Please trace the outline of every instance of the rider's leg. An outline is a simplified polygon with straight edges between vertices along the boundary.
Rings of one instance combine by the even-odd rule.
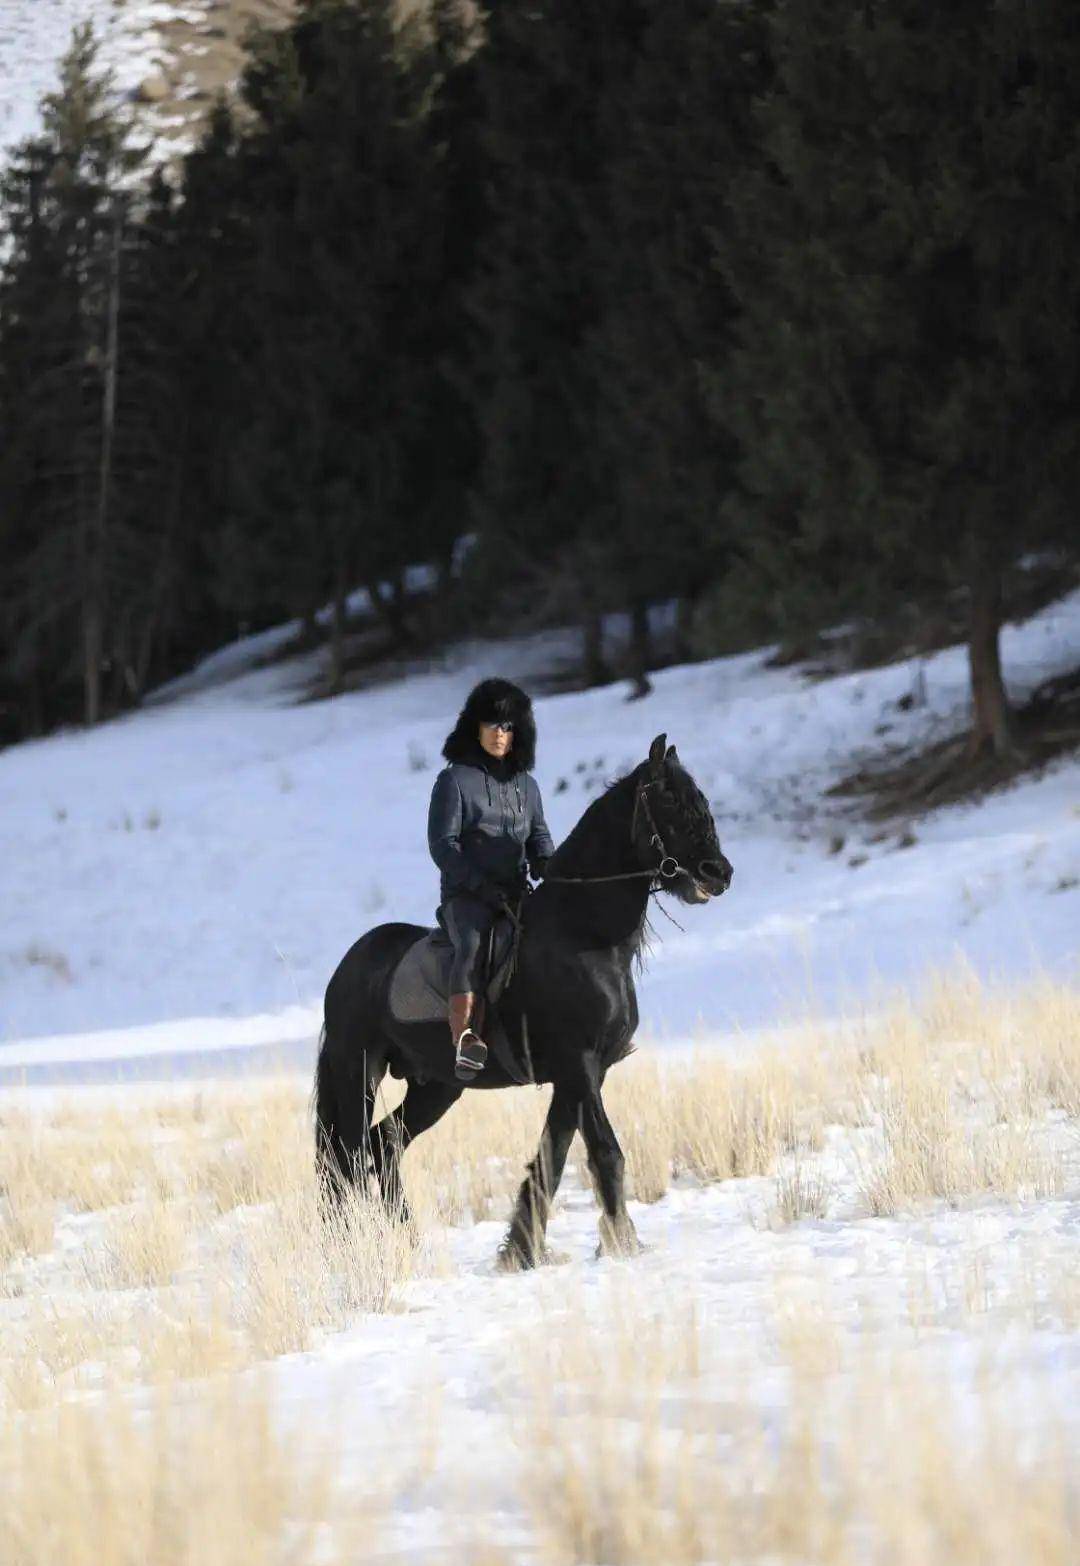
[[[445,923],[454,947],[454,956],[451,971],[448,1016],[455,1053],[455,1074],[462,1080],[468,1080],[482,1068],[486,1061],[487,1049],[478,1031],[477,1001],[478,979],[484,945],[494,916],[493,910],[476,898],[455,896],[443,905]]]
[[[455,1046],[463,1032],[474,1022],[476,997],[472,991],[452,991],[448,998],[448,1017],[452,1040]]]
[[[473,1025],[474,1019],[475,994],[469,991],[450,993],[448,1007],[451,1036],[455,1052],[455,1076],[461,1081],[468,1081],[486,1065],[487,1047]]]

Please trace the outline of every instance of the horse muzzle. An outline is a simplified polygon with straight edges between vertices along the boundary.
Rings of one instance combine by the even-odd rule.
[[[705,902],[724,893],[730,885],[733,875],[733,868],[722,855],[720,860],[704,860],[699,863],[696,873],[690,873],[697,901]]]

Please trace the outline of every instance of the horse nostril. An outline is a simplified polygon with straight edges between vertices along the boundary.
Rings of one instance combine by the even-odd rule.
[[[719,884],[725,889],[730,884],[731,876],[731,867],[725,862],[721,863],[717,861],[704,860],[699,863],[699,869],[703,878]]]

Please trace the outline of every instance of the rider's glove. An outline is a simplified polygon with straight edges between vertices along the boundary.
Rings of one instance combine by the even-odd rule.
[[[497,911],[501,911],[507,896],[506,890],[493,881],[485,881],[473,894],[480,900]]]

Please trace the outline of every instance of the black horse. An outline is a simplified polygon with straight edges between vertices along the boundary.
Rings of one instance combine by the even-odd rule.
[[[662,734],[653,741],[648,758],[593,802],[551,859],[542,885],[522,903],[520,944],[514,974],[496,1008],[515,1056],[530,1063],[532,1081],[552,1084],[553,1092],[539,1151],[527,1171],[501,1253],[507,1266],[530,1266],[544,1259],[546,1222],[574,1134],[581,1130],[601,1207],[600,1244],[602,1252],[635,1252],[639,1243],[625,1205],[623,1155],[601,1099],[606,1070],[630,1053],[639,1015],[631,968],[641,954],[649,892],[668,889],[687,904],[704,904],[729,886],[733,872],[721,849],[708,803]],[[393,1211],[408,1216],[398,1168],[403,1148],[440,1119],[465,1089],[454,1077],[454,1057],[445,1022],[399,1024],[389,1013],[387,996],[393,969],[424,928],[393,922],[368,931],[346,953],[327,987],[314,1097],[318,1170],[329,1192],[376,1176],[383,1198]],[[372,1121],[378,1087],[387,1069],[409,1083],[403,1104],[373,1128]],[[469,1088],[496,1088],[514,1085],[505,1068],[489,1053],[489,1064]]]

